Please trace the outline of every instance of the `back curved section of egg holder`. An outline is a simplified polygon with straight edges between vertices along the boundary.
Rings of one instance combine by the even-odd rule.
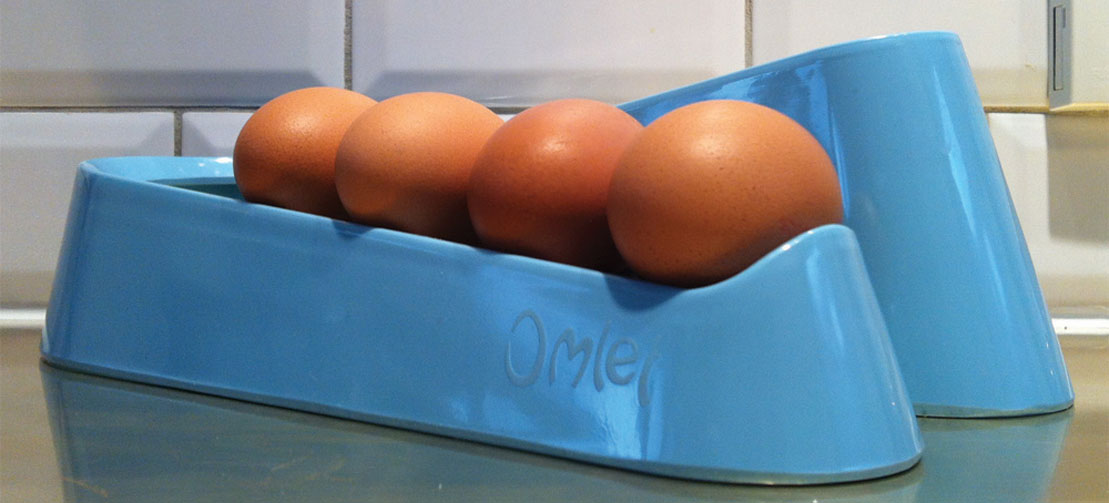
[[[682,105],[709,99],[737,99],[759,103],[781,111],[801,123],[822,143],[838,169],[845,205],[845,224],[856,232],[916,413],[927,416],[966,417],[1020,416],[1064,410],[1073,404],[1073,393],[1060,349],[1025,244],[961,42],[954,33],[919,32],[866,39],[816,50],[621,105],[644,124]]]
[[[43,356],[52,364],[93,373],[479,441],[632,470],[692,479],[761,484],[806,484],[866,479],[903,471],[917,462],[923,445],[853,232],[839,224],[818,228],[791,240],[739,275],[706,288],[678,289],[565,265],[249,203],[237,199],[227,160],[176,158],[115,158],[87,162],[79,170],[42,345]]]

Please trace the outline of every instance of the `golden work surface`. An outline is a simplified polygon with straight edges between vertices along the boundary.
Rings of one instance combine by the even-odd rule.
[[[1109,336],[1065,336],[1060,339],[1077,398],[1073,410],[1027,418],[978,420],[919,419],[926,446],[923,462],[903,473],[868,482],[806,487],[760,487],[693,482],[650,476],[467,442],[243,402],[96,377],[53,368],[40,362],[38,330],[2,329],[0,341],[0,500],[7,502],[96,501],[426,501],[613,501],[936,502],[1032,501],[1077,502],[1109,501]]]

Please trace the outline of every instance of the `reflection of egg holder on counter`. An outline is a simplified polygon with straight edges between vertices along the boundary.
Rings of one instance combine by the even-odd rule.
[[[86,162],[79,170],[43,342],[43,354],[51,363],[101,374],[425,431],[648,472],[699,479],[763,483],[812,483],[862,479],[901,471],[917,461],[922,445],[878,306],[885,311],[917,412],[1044,411],[1067,406],[1071,393],[1053,333],[1037,328],[1046,315],[997,164],[989,137],[957,39],[945,34],[921,34],[862,41],[817,51],[624,105],[644,123],[677,105],[714,97],[741,98],[771,106],[797,119],[819,138],[841,171],[849,227],[826,226],[799,236],[735,277],[705,288],[682,290],[568,266],[238,201],[229,164],[212,159],[122,158]],[[977,318],[966,320],[948,292],[898,290],[901,283],[969,296]],[[984,391],[961,392],[969,373],[985,383]],[[989,330],[975,338],[955,335],[951,327]],[[1007,303],[1003,312],[981,310],[990,299]],[[940,367],[969,361],[976,367],[955,372]],[[918,235],[896,222],[929,227]],[[950,344],[968,352],[951,361]],[[1018,318],[997,328],[1001,316]],[[946,377],[933,383],[929,371]]]
[[[351,484],[320,483],[343,494],[378,494],[377,488],[395,494],[398,488],[479,487],[485,500],[496,500],[498,494],[523,494],[536,487],[569,488],[593,501],[624,501],[645,484],[680,498],[701,501],[847,502],[862,503],[993,501],[1003,494],[1007,501],[1042,501],[1047,497],[1073,416],[1072,411],[1021,418],[956,420],[926,418],[919,422],[922,437],[928,448],[926,466],[868,483],[789,488],[723,485],[657,484],[650,478],[631,475],[594,477],[587,468],[522,454],[498,453],[495,448],[367,425],[353,426],[333,419],[80,374],[43,366],[42,381],[62,478],[108,489],[115,495],[149,494],[150,478],[133,476],[138,465],[147,473],[173,474],[158,487],[166,494],[187,494],[200,501],[208,494],[220,494],[222,500],[232,500],[236,490],[258,500],[304,484],[305,477],[325,471]],[[295,468],[275,470],[274,465],[298,453]],[[232,461],[236,469],[229,475],[226,464],[212,459]],[[190,435],[197,431],[219,431],[218,435]],[[64,484],[65,490],[86,491],[73,484]],[[347,461],[334,473],[336,459]],[[84,501],[67,493],[66,501]],[[325,495],[314,500],[331,501]]]

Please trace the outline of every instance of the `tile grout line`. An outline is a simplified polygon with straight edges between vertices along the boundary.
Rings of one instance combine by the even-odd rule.
[[[344,14],[344,60],[343,64],[344,80],[344,88],[348,90],[353,90],[352,59],[352,42],[353,12],[353,0],[346,0]]]
[[[211,106],[197,105],[180,107],[156,105],[147,106],[139,105],[117,105],[89,106],[85,105],[75,106],[31,105],[25,106],[0,106],[0,112],[9,112],[16,113],[21,112],[62,113],[136,113],[159,112],[248,112],[256,110],[259,106]]]
[[[51,113],[125,113],[166,112],[178,115],[190,112],[207,113],[230,112],[253,112],[259,107],[255,105],[245,106],[211,106],[197,105],[182,107],[165,106],[119,105],[93,106],[84,105],[70,106],[35,105],[16,105],[14,106],[0,106],[0,113],[24,113],[28,112]],[[1045,106],[1009,105],[986,105],[982,108],[986,114],[1000,113],[1017,114],[1038,114],[1052,116],[1104,116],[1107,112],[1101,111],[1064,111],[1052,112]],[[501,107],[489,107],[498,113],[517,113],[528,107],[503,106]]]
[[[984,105],[983,108],[986,113],[1017,113],[1040,114],[1048,115],[1049,111],[1048,107],[1044,106],[1014,105]]]
[[[744,9],[744,68],[750,68],[753,64],[753,4],[754,0],[745,0]]]
[[[110,105],[100,106],[63,106],[41,105],[29,105],[25,106],[0,106],[0,112],[10,113],[29,112],[54,113],[130,113],[153,112],[175,112],[177,108],[166,106],[114,106]]]
[[[173,157],[181,157],[182,153],[183,125],[183,111],[180,109],[175,109],[173,113],[174,149]]]

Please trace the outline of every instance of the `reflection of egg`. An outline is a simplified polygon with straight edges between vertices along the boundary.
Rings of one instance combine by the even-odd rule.
[[[443,93],[420,92],[397,96],[383,101],[368,110],[353,123],[342,140],[336,160],[336,182],[342,202],[353,219],[366,224],[383,226],[418,234],[458,241],[473,242],[474,236],[466,206],[466,192],[475,159],[488,138],[504,121],[484,106],[463,97]]]
[[[610,179],[621,153],[642,127],[634,118],[612,105],[584,99],[568,99],[546,103],[526,110],[505,123],[488,141],[476,163],[470,184],[469,209],[475,228],[484,243],[493,248],[580,266],[607,269],[618,263],[619,258],[609,233],[605,215]]]
[[[334,181],[334,162],[339,143],[350,124],[376,101],[358,93],[338,88],[314,87],[294,91],[278,96],[258,109],[245,124],[236,141],[233,157],[234,174],[238,187],[246,200],[342,219],[346,215],[339,200]]]
[[[615,243],[630,267],[647,279],[680,286],[701,286],[735,275],[784,242],[811,228],[843,220],[841,193],[835,169],[819,142],[803,127],[785,115],[764,106],[733,100],[714,100],[688,105],[670,112],[646,127],[624,154],[611,182],[608,217]]]

